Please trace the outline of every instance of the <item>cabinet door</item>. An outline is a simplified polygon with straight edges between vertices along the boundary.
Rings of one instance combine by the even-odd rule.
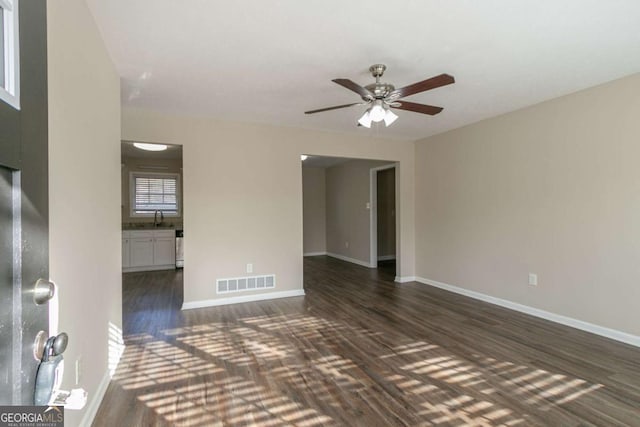
[[[149,266],[153,265],[153,238],[149,237],[150,238],[130,238],[130,267],[136,267]]]
[[[122,239],[122,267],[125,268],[130,267],[130,240],[131,239],[127,238],[126,239]]]
[[[154,265],[175,265],[175,237],[163,238],[156,238],[154,246]]]

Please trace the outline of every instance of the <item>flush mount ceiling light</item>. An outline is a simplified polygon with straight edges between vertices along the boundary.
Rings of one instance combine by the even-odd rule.
[[[443,74],[397,89],[393,85],[381,82],[381,78],[387,67],[383,64],[374,64],[369,69],[376,82],[363,87],[348,79],[341,78],[332,80],[334,82],[360,95],[362,102],[347,104],[308,111],[304,114],[311,114],[359,105],[370,105],[358,121],[359,125],[370,128],[372,123],[384,121],[385,126],[389,126],[399,117],[389,109],[394,108],[430,115],[439,114],[444,108],[404,101],[400,101],[401,98],[454,83],[454,78],[447,74]]]
[[[168,146],[164,144],[145,143],[141,143],[135,142],[137,143],[133,143],[134,147],[135,147],[142,150],[151,151],[162,151],[167,150]]]
[[[308,157],[307,155],[301,155],[300,158],[301,156],[301,161],[305,161]]]

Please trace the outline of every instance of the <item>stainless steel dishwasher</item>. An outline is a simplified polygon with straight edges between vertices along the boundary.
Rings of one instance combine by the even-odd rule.
[[[184,248],[183,244],[184,240],[184,235],[183,230],[176,230],[176,240],[175,244],[176,252],[175,262],[176,268],[184,268]]]

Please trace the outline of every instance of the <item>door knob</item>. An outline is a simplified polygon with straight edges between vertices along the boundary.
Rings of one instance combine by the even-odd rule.
[[[41,305],[46,303],[54,297],[55,293],[55,284],[48,280],[42,279],[38,279],[34,287],[34,301],[36,305]]]

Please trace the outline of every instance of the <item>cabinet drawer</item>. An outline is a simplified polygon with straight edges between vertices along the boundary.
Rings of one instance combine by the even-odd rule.
[[[155,230],[154,232],[153,230],[154,236],[154,237],[159,238],[175,238],[175,230]]]

